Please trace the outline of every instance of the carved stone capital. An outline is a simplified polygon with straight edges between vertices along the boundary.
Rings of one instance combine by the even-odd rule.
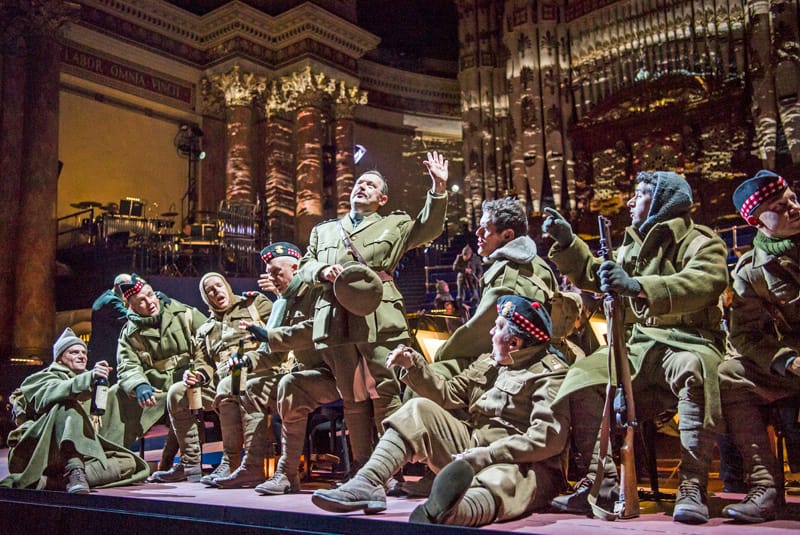
[[[80,6],[71,2],[66,2],[59,0],[7,0],[0,3],[0,51],[20,55],[26,54],[29,44],[27,40],[44,36],[58,37],[64,25],[69,22],[77,20],[79,14]]]
[[[251,73],[247,73],[241,72],[237,64],[228,72],[209,77],[210,85],[222,94],[226,106],[248,106],[253,103],[253,98],[265,90],[266,79]]]
[[[359,105],[366,105],[368,101],[367,92],[360,90],[358,86],[347,86],[344,81],[340,81],[338,85],[338,90],[334,98],[333,114],[335,119],[353,119],[355,107]]]

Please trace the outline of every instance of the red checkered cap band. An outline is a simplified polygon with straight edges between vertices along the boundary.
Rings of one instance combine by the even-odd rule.
[[[518,326],[527,332],[536,339],[542,342],[549,341],[550,337],[521,314],[515,311],[512,317],[512,321]]]
[[[144,284],[143,280],[138,280],[135,285],[126,289],[123,293],[123,295],[126,299],[135,294],[139,292],[142,288]]]
[[[280,255],[281,256],[291,256],[300,259],[301,257],[300,253],[296,250],[289,248],[286,249],[286,254]],[[263,255],[262,254],[262,259],[266,264],[273,258],[277,256],[273,251],[270,251]]]
[[[784,178],[779,176],[778,180],[770,182],[766,184],[757,190],[748,197],[741,206],[740,213],[744,219],[750,221],[750,217],[753,211],[766,199],[777,192],[782,190],[788,186],[787,182]]]

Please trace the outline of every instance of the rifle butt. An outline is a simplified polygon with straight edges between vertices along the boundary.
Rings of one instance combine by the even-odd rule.
[[[620,477],[621,483],[619,500],[615,508],[620,518],[624,519],[629,518],[634,518],[640,516],[640,510],[634,452],[634,428],[630,426],[626,428],[624,442],[620,450]]]

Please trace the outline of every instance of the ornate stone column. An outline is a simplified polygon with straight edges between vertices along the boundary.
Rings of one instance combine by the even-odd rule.
[[[251,73],[241,73],[238,64],[228,72],[211,77],[210,80],[224,96],[226,111],[226,161],[225,200],[234,204],[246,203],[255,204],[255,190],[252,174],[252,149],[254,143],[252,102],[254,97],[265,82]]]
[[[264,176],[264,192],[267,232],[270,241],[293,241],[295,234],[295,199],[294,176],[293,127],[290,115],[291,104],[286,100],[278,82],[273,81],[266,96],[265,109],[266,120],[264,145],[262,149]]]
[[[293,73],[291,77],[282,79],[283,85],[292,100],[296,101],[295,124],[296,199],[297,203],[295,240],[298,245],[307,245],[311,229],[323,218],[323,168],[322,161],[323,153],[322,146],[325,141],[325,111],[330,100],[330,95],[335,89],[335,82],[322,73],[313,74],[308,66],[302,73]]]
[[[350,194],[355,178],[355,165],[353,152],[354,146],[354,110],[356,105],[365,105],[367,101],[367,94],[356,87],[347,87],[344,82],[340,82],[333,109],[334,121],[334,133],[336,152],[336,185],[337,213],[340,217],[349,212],[350,206]]]
[[[225,199],[226,183],[226,150],[225,143],[226,137],[225,104],[224,95],[205,77],[201,82],[201,101],[200,108],[203,115],[202,125],[203,133],[203,148],[207,157],[200,162],[199,193],[199,210],[212,211],[217,209],[220,200]]]
[[[38,357],[46,362],[51,359],[55,313],[55,293],[56,213],[58,166],[58,114],[61,47],[57,41],[62,25],[72,16],[74,5],[55,0],[40,0],[36,2],[11,1],[0,4],[0,97],[0,162],[2,169],[0,192],[5,205],[0,216],[0,244],[4,253],[0,257],[0,360],[17,357]]]
[[[2,53],[0,65],[0,141],[0,168],[3,176],[0,182],[0,196],[4,201],[4,207],[0,212],[0,249],[3,253],[0,257],[0,361],[5,360],[11,352],[14,323],[15,277],[20,207],[20,195],[23,166],[23,133],[25,109],[25,91],[27,79],[27,66],[28,44],[23,35],[29,20],[6,12],[7,7],[0,10],[0,49]]]

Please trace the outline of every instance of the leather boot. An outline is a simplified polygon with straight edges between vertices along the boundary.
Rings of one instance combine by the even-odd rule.
[[[326,511],[340,513],[362,510],[367,514],[377,513],[386,509],[386,495],[383,485],[374,485],[362,477],[356,476],[337,489],[323,490],[316,490],[312,496],[312,503]]]
[[[68,493],[85,494],[90,492],[90,488],[87,479],[83,461],[77,457],[72,457],[65,464],[64,477],[65,485],[65,489]]]
[[[178,463],[166,471],[158,471],[153,473],[150,477],[150,482],[163,483],[174,483],[184,481],[198,481],[202,475],[201,465],[199,463],[195,464],[188,464]]]
[[[429,498],[426,502],[414,509],[409,518],[409,522],[416,523],[442,524],[445,518],[453,511],[469,489],[475,474],[471,466],[466,461],[458,460],[450,463],[442,469],[433,482]]]
[[[228,476],[215,479],[212,486],[222,489],[243,488],[251,488],[256,486],[264,481],[265,477],[263,461],[260,466],[256,465],[249,465],[246,461],[241,465]]]
[[[208,486],[215,486],[213,482],[217,479],[229,476],[238,466],[233,466],[226,454],[224,453],[220,463],[211,473],[201,477],[200,482]]]
[[[702,389],[686,387],[679,392],[678,410],[679,418],[679,429],[681,445],[680,483],[673,513],[673,521],[689,524],[698,524],[707,522],[709,518],[706,493],[708,473],[715,441],[715,434],[704,426],[704,398]]]
[[[584,515],[592,515],[592,507],[588,500],[591,489],[595,480],[589,477],[585,477],[576,484],[575,491],[571,494],[559,496],[551,500],[550,504],[552,508],[559,512]],[[602,483],[598,497],[598,505],[604,509],[609,510],[613,510],[614,504],[619,500],[619,484],[615,474],[607,474]]]
[[[170,425],[165,441],[164,449],[163,447],[161,457],[158,467],[158,471],[165,471],[170,469],[174,463],[177,454],[179,450],[178,442],[174,431]]]
[[[730,518],[738,522],[747,523],[760,523],[775,519],[779,509],[779,502],[777,489],[774,487],[769,487],[761,485],[757,485],[752,487],[743,501],[736,504],[727,505],[722,511],[723,516]]]
[[[281,472],[276,472],[274,476],[255,487],[255,491],[262,495],[278,495],[299,493],[301,489],[300,479],[296,473],[291,477]]]

